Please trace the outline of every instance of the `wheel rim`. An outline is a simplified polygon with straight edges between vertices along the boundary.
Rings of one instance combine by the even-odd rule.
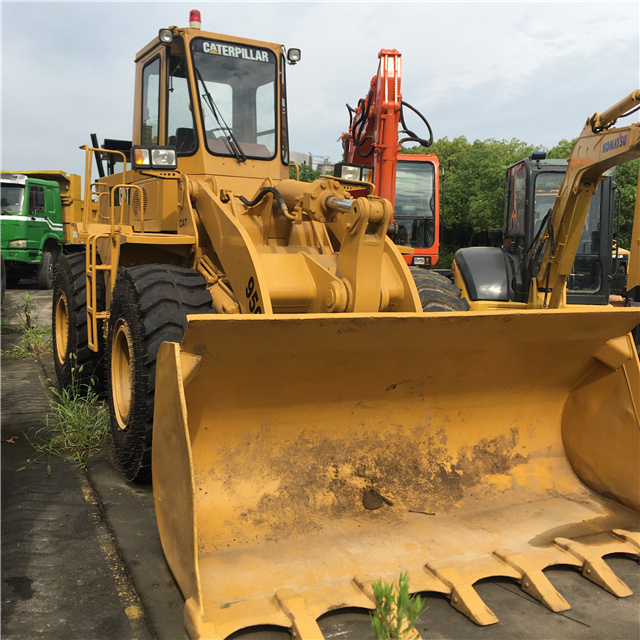
[[[130,329],[125,320],[119,319],[116,323],[113,335],[111,358],[111,387],[114,413],[119,427],[122,431],[127,428],[131,403],[132,370],[131,366],[132,358],[132,346],[133,342]]]
[[[68,302],[65,293],[60,291],[57,297],[55,309],[55,329],[56,351],[58,361],[63,365],[67,356],[67,351],[69,339],[69,323]]]

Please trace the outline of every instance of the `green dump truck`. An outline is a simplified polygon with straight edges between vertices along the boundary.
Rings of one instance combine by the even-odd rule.
[[[0,244],[3,266],[3,287],[15,285],[22,278],[37,278],[38,288],[51,289],[56,261],[67,246],[81,243],[71,236],[69,222],[82,207],[80,177],[72,174],[68,175],[60,171],[27,171],[1,174]]]

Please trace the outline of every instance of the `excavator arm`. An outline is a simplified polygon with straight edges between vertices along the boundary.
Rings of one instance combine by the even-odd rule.
[[[349,108],[352,116],[349,132],[342,134],[345,162],[362,164],[371,166],[374,172],[373,180],[378,187],[378,194],[394,202],[396,165],[398,149],[398,130],[401,120],[402,96],[400,92],[401,78],[401,55],[396,49],[390,50],[382,49],[378,55],[380,61],[377,74],[372,78],[367,96],[359,101],[356,110]]]
[[[614,127],[618,118],[628,115],[640,105],[640,90],[636,90],[604,112],[595,114],[588,119],[576,143],[569,159],[567,171],[549,218],[547,229],[541,240],[545,249],[537,275],[532,280],[528,306],[534,308],[550,307],[555,309],[566,305],[566,282],[572,268],[592,196],[596,193],[599,179],[607,169],[636,158],[640,155],[640,123],[634,123],[626,127]]]

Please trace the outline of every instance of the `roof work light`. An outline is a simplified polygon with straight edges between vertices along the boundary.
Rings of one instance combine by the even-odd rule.
[[[189,18],[189,28],[201,29],[201,13],[197,10],[191,10]]]

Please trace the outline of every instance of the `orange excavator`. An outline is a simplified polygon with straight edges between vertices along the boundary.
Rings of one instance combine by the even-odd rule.
[[[396,50],[383,49],[378,54],[379,60],[378,73],[372,78],[367,96],[359,101],[355,110],[347,104],[350,115],[349,131],[341,136],[344,149],[343,162],[336,165],[335,176],[374,183],[377,195],[387,199],[395,206],[389,234],[409,265],[422,266],[434,266],[438,260],[439,238],[439,163],[435,154],[399,154],[403,142],[415,142],[425,147],[432,145],[433,137],[431,127],[423,115],[401,98],[401,54]],[[404,108],[412,110],[427,127],[429,139],[422,139],[406,126]]]

